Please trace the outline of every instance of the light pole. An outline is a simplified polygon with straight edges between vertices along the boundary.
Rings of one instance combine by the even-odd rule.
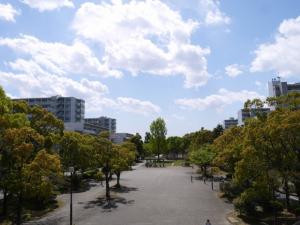
[[[72,188],[73,190],[72,183],[73,179],[74,167],[69,167],[70,177],[70,225],[73,225],[73,221],[72,223],[73,217],[72,219],[73,215],[72,200]]]

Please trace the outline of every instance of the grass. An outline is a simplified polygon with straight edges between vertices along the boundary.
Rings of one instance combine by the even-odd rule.
[[[183,160],[169,160],[165,162],[165,166],[167,167],[168,166],[182,166],[183,165],[185,161]]]

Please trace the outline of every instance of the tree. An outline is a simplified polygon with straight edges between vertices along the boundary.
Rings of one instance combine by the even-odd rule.
[[[62,178],[60,159],[58,155],[54,154],[53,155],[48,153],[44,150],[40,150],[37,154],[32,162],[26,166],[24,173],[25,178],[26,182],[24,187],[25,191],[24,192],[27,199],[34,199],[36,204],[39,208],[43,206],[48,199],[52,196],[53,192],[54,185],[61,176]]]
[[[68,131],[64,131],[64,135],[61,139],[60,144],[60,149],[59,153],[62,161],[63,166],[65,171],[67,171],[69,167],[73,167],[76,169],[74,170],[79,170],[83,171],[90,167],[93,162],[93,156],[92,158],[93,150],[92,146],[93,140],[93,138],[87,135],[83,135],[77,132]]]
[[[210,166],[215,156],[215,153],[212,148],[211,145],[206,144],[199,147],[192,148],[190,152],[189,153],[189,158],[191,162],[199,166],[205,177],[207,176],[207,170],[208,166]]]
[[[166,146],[166,137],[167,131],[165,121],[161,118],[159,118],[157,119],[151,123],[150,127],[151,137],[150,139],[151,147],[153,151],[153,153],[157,155],[158,162],[159,160],[160,154],[164,153]]]
[[[234,174],[235,170],[236,163],[241,160],[241,152],[243,148],[242,141],[243,143],[243,128],[241,127],[233,127],[229,129],[228,129],[220,136],[216,139],[214,140],[213,145],[214,150],[216,153],[216,158],[214,159],[214,163],[222,169],[229,173],[230,175]]]
[[[117,182],[116,187],[119,188],[121,187],[120,182],[120,180],[121,172],[130,168],[130,167],[134,161],[136,156],[136,148],[134,144],[129,142],[126,142],[121,145],[113,145],[113,148],[115,148],[116,154],[113,158],[113,170],[117,177]]]
[[[94,156],[96,160],[98,168],[102,167],[102,171],[105,176],[106,198],[109,202],[110,198],[110,187],[109,185],[110,175],[113,171],[113,168],[114,158],[117,154],[117,148],[114,148],[112,142],[108,139],[109,137],[105,132],[99,134],[99,136],[95,139],[94,148],[95,154]]]
[[[151,138],[151,134],[148,132],[145,133],[144,143],[149,143]]]
[[[27,127],[22,128],[18,129],[17,128],[7,129],[4,134],[4,144],[6,150],[6,154],[9,155],[11,165],[9,175],[6,177],[9,181],[9,189],[12,193],[16,195],[18,204],[17,211],[17,225],[21,224],[21,218],[22,212],[23,202],[26,180],[25,172],[27,167],[34,159],[35,153],[43,146],[44,138],[31,128]]]
[[[212,132],[213,136],[214,140],[215,139],[222,135],[224,131],[224,129],[222,125],[218,124],[213,130]]]
[[[59,141],[62,135],[63,135],[64,125],[63,121],[60,120],[55,117],[55,115],[39,106],[29,107],[30,121],[31,125],[30,126],[37,131],[37,132],[45,137],[45,149],[50,150],[56,143],[57,145]]]
[[[167,140],[167,151],[170,155],[170,152],[172,155],[176,155],[176,159],[178,159],[178,154],[180,153],[184,153],[184,148],[185,148],[183,140],[181,137],[174,136],[172,137],[168,137]]]
[[[131,137],[129,141],[135,144],[135,145],[137,152],[136,156],[142,158],[146,157],[145,156],[145,152],[144,151],[142,138],[139,133],[137,133],[132,137]]]

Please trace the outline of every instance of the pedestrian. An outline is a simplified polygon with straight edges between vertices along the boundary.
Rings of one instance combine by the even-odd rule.
[[[208,218],[205,225],[211,225],[211,224],[209,219]]]
[[[193,183],[193,177],[191,175],[191,183]]]
[[[205,185],[206,183],[206,179],[205,175],[203,179],[204,183]]]

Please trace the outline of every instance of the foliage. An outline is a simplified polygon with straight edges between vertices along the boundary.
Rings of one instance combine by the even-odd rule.
[[[136,149],[137,153],[137,157],[144,158],[145,156],[145,152],[144,150],[142,138],[139,133],[137,133],[132,137],[131,137],[129,141],[135,144]]]
[[[177,156],[176,157],[178,160],[178,154],[183,154],[185,153],[185,149],[186,147],[183,138],[175,136],[172,136],[167,138],[167,151],[170,155],[170,153]]]
[[[212,145],[207,144],[199,147],[197,147],[193,146],[189,153],[189,160],[193,163],[199,166],[202,170],[204,174],[204,176],[207,176],[207,167],[210,166],[215,156],[215,154],[212,149],[211,146]]]
[[[285,207],[289,209],[290,205],[290,194],[294,191],[300,196],[300,151],[298,146],[300,146],[300,112],[299,108],[300,98],[300,94],[292,93],[288,95],[275,98],[270,98],[265,102],[258,99],[245,102],[245,108],[250,110],[254,108],[262,108],[266,102],[276,107],[276,110],[268,114],[258,114],[256,118],[248,119],[244,127],[234,127],[226,131],[214,141],[213,148],[217,155],[214,162],[218,166],[234,176],[231,182],[236,185],[240,191],[234,193],[236,207],[243,212],[249,214],[254,214],[258,206],[262,207],[264,211],[281,209],[277,201],[275,193],[280,190],[285,193]]]
[[[69,170],[67,169],[72,166],[75,167],[75,170],[81,170],[83,171],[90,167],[94,163],[92,159],[93,150],[94,150],[92,146],[93,141],[93,137],[92,137],[88,135],[81,135],[80,133],[68,131],[64,131],[64,135],[61,139],[60,144],[60,150],[59,152],[64,169],[65,171]]]
[[[165,153],[166,149],[166,137],[167,131],[165,121],[161,118],[159,118],[157,119],[151,123],[150,128],[151,138],[150,136],[150,141],[152,152],[153,154],[157,155],[159,161],[160,154],[161,154]]]
[[[134,162],[136,155],[136,148],[134,144],[130,142],[126,142],[121,145],[113,145],[113,149],[114,148],[116,153],[113,158],[112,167],[113,172],[117,175],[117,187],[120,187],[120,176],[122,171],[129,169],[133,162]]]

